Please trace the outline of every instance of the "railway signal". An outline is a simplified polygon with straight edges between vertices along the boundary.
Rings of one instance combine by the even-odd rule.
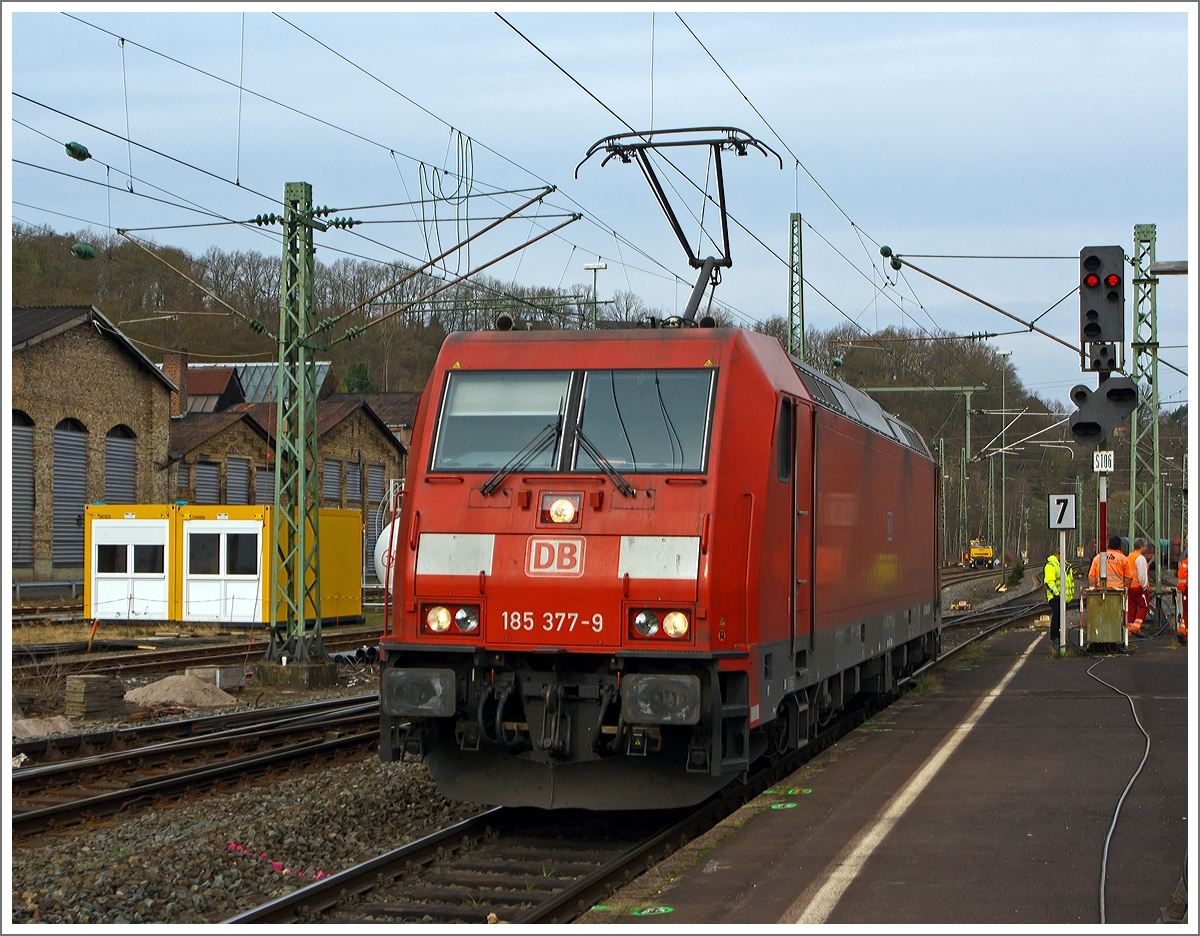
[[[1086,247],[1080,252],[1080,346],[1083,357],[1083,370],[1106,373],[1119,370],[1123,362],[1125,288],[1124,277],[1124,251],[1118,246]]]
[[[1129,377],[1117,375],[1104,378],[1095,391],[1083,385],[1074,386],[1070,394],[1078,409],[1069,419],[1069,429],[1072,440],[1079,444],[1095,445],[1105,438],[1134,411],[1137,404],[1137,388]]]

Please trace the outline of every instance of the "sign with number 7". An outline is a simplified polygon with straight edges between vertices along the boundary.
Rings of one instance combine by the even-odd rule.
[[[1048,528],[1054,530],[1073,530],[1077,528],[1076,509],[1076,498],[1073,494],[1054,494],[1048,496]]]

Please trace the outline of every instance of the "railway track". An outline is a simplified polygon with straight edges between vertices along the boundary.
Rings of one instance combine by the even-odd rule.
[[[846,714],[800,750],[752,774],[747,781],[692,809],[654,812],[592,813],[580,810],[552,811],[498,807],[226,920],[230,923],[326,923],[330,924],[491,922],[534,923],[567,923],[791,773],[892,701],[874,698]]]
[[[125,653],[55,656],[52,663],[58,675],[65,676],[85,673],[91,675],[128,675],[166,672],[194,665],[232,665],[256,661],[266,649],[266,638],[165,650],[137,650]],[[327,632],[322,637],[326,650],[332,653],[356,649],[365,642],[375,643],[379,633],[376,627],[359,628]],[[24,679],[38,678],[44,674],[47,662],[35,662],[13,666],[12,681],[18,684]]]
[[[33,606],[15,606],[11,608],[11,619],[14,626],[19,626],[30,623],[44,623],[49,622],[56,623],[83,622],[83,603],[77,604]]]
[[[840,719],[805,748],[753,774],[747,782],[694,809],[659,813],[599,814],[496,808],[226,920],[230,923],[443,923],[460,922],[567,923],[796,769],[894,700],[892,696],[872,699]],[[973,622],[956,622],[967,627],[966,638],[945,649],[938,659],[898,682],[899,691],[911,686],[922,672],[947,661],[973,643],[1001,629],[1025,621],[1040,609],[1040,605],[1014,602],[970,616]],[[642,829],[641,837],[628,836],[629,829]]]
[[[379,707],[376,693],[357,697],[163,725],[105,733],[109,750],[66,760],[48,760],[12,770],[13,835],[28,835],[47,831],[164,798],[177,798],[299,761],[307,765],[373,749],[378,741]],[[87,736],[77,736],[76,749],[95,750]],[[187,733],[172,737],[170,731]]]
[[[939,571],[940,579],[940,585],[942,589],[965,582],[1000,575],[1002,571],[998,568],[981,569],[943,568]]]

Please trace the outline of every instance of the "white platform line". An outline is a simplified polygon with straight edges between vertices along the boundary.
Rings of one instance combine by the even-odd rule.
[[[1015,676],[1041,639],[1039,634],[996,686],[979,700],[963,721],[951,731],[901,790],[886,803],[872,823],[860,831],[838,854],[817,879],[777,922],[785,924],[820,924],[825,922],[849,887],[857,877],[871,855]]]

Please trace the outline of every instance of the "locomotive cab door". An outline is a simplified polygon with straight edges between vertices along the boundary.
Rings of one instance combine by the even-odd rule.
[[[814,407],[798,400],[794,402],[795,424],[795,465],[792,473],[794,510],[793,535],[793,592],[792,653],[799,671],[807,670],[809,654],[813,648],[815,613],[813,598],[814,570],[814,493],[816,482],[816,432]]]

